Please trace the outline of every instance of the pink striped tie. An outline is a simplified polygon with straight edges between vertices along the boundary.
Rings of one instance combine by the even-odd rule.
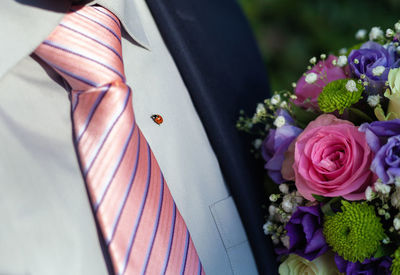
[[[72,88],[71,95],[74,136],[83,175],[89,191],[91,201],[110,255],[116,274],[204,274],[202,267],[185,223],[176,207],[156,160],[146,140],[135,122],[131,99],[131,90],[125,83],[121,47],[121,29],[119,21],[110,11],[98,6],[73,7],[49,37],[35,50],[36,54],[63,76]]]

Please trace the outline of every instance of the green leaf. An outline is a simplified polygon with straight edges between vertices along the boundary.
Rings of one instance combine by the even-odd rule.
[[[316,112],[309,111],[298,106],[293,103],[291,103],[291,107],[292,113],[298,125],[299,126],[304,129],[310,122],[316,119],[319,115],[319,114],[320,113]]]
[[[316,201],[321,202],[328,200],[329,198],[319,195],[313,194],[312,195],[315,199]]]
[[[333,210],[332,209],[330,204],[324,204],[325,205],[322,205],[321,209],[323,214],[325,215],[323,216],[333,216],[335,214]]]
[[[328,202],[323,204],[321,207],[321,209],[324,215],[327,216],[333,216],[335,213],[332,208],[332,204],[333,204],[342,200],[342,198],[340,197],[333,197],[335,198],[331,198]]]
[[[379,246],[377,250],[373,256],[375,258],[379,258],[384,256],[385,255],[385,251],[383,247],[384,246]]]
[[[370,117],[365,113],[359,109],[351,107],[348,108],[348,109],[350,113],[352,113],[358,117],[363,121],[361,122],[369,122],[369,123],[373,122],[373,119]]]
[[[390,247],[384,245],[380,245],[382,246],[379,246],[375,253],[372,257],[375,258],[379,258],[385,256],[389,256],[393,253],[393,249],[390,249]]]

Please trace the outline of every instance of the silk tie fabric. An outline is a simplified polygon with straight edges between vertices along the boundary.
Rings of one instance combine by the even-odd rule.
[[[121,40],[121,26],[118,18],[105,8],[98,6],[81,6],[72,8],[59,25],[41,45],[35,50],[35,54],[59,73],[68,83],[72,89],[70,93],[74,140],[83,176],[85,180],[92,205],[103,235],[116,274],[205,274],[185,223],[177,209],[157,162],[147,142],[136,123],[131,101],[132,89],[126,85],[122,59]]]

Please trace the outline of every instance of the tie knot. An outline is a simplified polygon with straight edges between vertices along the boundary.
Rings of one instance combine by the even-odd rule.
[[[120,23],[117,17],[105,8],[98,6],[76,6],[71,8],[70,12],[63,18],[59,25],[39,47],[34,52],[64,77],[74,90],[85,90],[94,87],[98,87],[116,81],[125,81],[125,77],[123,67],[121,43],[121,28]]]

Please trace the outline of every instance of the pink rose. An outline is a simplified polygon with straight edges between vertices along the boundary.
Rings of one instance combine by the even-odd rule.
[[[302,196],[311,201],[315,200],[311,194],[321,195],[327,197],[332,197],[341,196],[348,200],[356,200],[365,199],[365,189],[372,184],[375,177],[370,170],[371,162],[373,158],[373,154],[366,141],[365,134],[358,131],[358,127],[355,126],[350,122],[338,119],[334,115],[325,114],[320,116],[309,124],[304,131],[298,137],[295,144],[294,161],[293,167],[295,175],[295,183],[298,190]]]
[[[337,60],[337,56],[330,55],[325,61],[319,61],[315,66],[299,79],[296,85],[295,92],[297,99],[293,102],[297,105],[307,108],[312,107],[319,110],[317,100],[319,95],[327,84],[335,80],[346,78],[349,74],[349,70],[348,65],[344,68],[333,65],[332,62],[333,60]],[[312,73],[316,74],[317,77],[315,83],[306,83],[306,76]],[[304,102],[307,98],[311,101],[305,104]]]

